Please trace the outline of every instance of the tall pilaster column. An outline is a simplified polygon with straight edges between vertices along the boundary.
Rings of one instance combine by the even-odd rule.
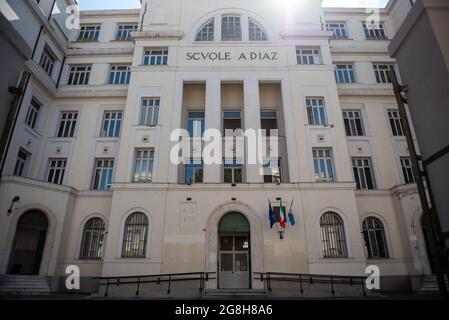
[[[206,83],[205,113],[205,129],[215,129],[221,132],[221,121],[222,117],[221,106],[221,83],[220,79],[214,79],[208,79]],[[203,179],[204,183],[220,183],[221,171],[222,165],[216,163],[210,164],[204,163],[204,175]],[[215,138],[214,142],[216,147],[214,151],[215,153],[219,152],[221,154],[222,150],[221,145],[221,135]],[[207,144],[212,143],[212,139],[210,142],[204,142],[204,148],[207,148]],[[222,156],[220,156],[220,163],[222,160]]]
[[[252,78],[248,78],[244,80],[244,130],[254,129],[257,135],[259,129],[261,128],[260,109],[259,80]],[[254,140],[245,138],[245,170],[246,182],[251,183],[256,183],[263,182],[263,176],[261,173],[262,166],[257,160],[255,164],[248,164],[250,157],[255,155],[249,150],[256,150],[250,145],[254,143]],[[257,146],[257,151],[260,146]]]

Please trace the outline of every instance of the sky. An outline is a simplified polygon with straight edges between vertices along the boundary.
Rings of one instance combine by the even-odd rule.
[[[79,0],[79,5],[81,10],[87,10],[110,9],[140,8],[140,0]],[[323,5],[333,7],[384,7],[389,0],[323,0]]]

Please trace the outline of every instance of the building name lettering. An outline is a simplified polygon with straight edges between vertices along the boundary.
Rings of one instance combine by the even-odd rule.
[[[233,56],[232,52],[188,52],[186,55],[188,61],[198,61],[202,60],[219,61],[231,61],[234,57],[237,57],[237,61],[251,61],[255,60],[264,61],[278,61],[278,52],[256,52],[240,53],[238,56]]]

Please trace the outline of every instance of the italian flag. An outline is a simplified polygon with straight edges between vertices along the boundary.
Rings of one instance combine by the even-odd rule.
[[[286,221],[285,210],[283,206],[282,207],[282,203],[280,200],[280,227],[284,229],[285,229],[286,225]]]

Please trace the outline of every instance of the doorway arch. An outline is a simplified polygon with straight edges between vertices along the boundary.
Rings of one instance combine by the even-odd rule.
[[[42,212],[38,210],[30,210],[21,215],[18,221],[10,254],[7,271],[8,274],[39,275],[41,264],[46,241],[49,222],[46,215]]]
[[[250,225],[245,216],[238,212],[230,212],[222,216],[219,222],[218,227],[219,248],[218,249],[218,288],[223,289],[249,289],[251,285],[250,273]]]
[[[219,255],[219,224],[221,220],[226,214],[234,212],[243,216],[249,224],[249,250],[250,254],[249,261],[249,276],[251,280],[254,273],[263,272],[262,249],[262,228],[260,216],[256,211],[247,204],[239,201],[232,201],[217,206],[211,213],[207,222],[206,233],[206,245],[205,268],[206,272],[210,272],[217,273],[218,269]],[[208,289],[218,289],[218,273],[216,278],[208,281],[206,285]],[[252,289],[262,289],[264,284],[260,281],[252,281],[250,285]]]

